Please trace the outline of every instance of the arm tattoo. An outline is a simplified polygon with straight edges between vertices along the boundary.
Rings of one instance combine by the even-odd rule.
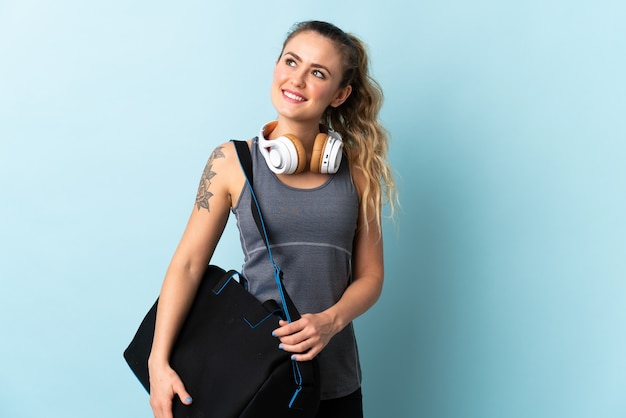
[[[211,179],[217,174],[212,169],[213,161],[217,158],[226,158],[222,151],[222,147],[218,147],[212,153],[206,165],[199,184],[196,199],[196,204],[198,212],[202,208],[206,208],[210,213],[209,204],[209,199],[214,195],[209,190],[211,183]]]

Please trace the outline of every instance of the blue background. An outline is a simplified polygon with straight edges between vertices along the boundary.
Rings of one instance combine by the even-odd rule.
[[[154,1],[5,0],[0,2],[0,409],[1,417],[151,417],[147,397],[122,360],[122,352],[147,308],[158,294],[161,280],[193,205],[197,183],[208,156],[216,145],[231,138],[248,138],[275,115],[268,96],[272,69],[286,31],[296,20],[325,19],[360,35],[370,46],[373,73],[385,89],[386,103],[381,117],[393,136],[391,159],[398,176],[402,207],[397,224],[385,224],[386,284],[381,302],[356,322],[363,362],[366,416],[371,417],[483,418],[626,417],[626,188],[626,79],[626,7],[624,1],[481,1],[383,2],[321,0],[303,4],[290,1]],[[238,266],[242,258],[234,222],[230,223],[214,259],[220,264]]]

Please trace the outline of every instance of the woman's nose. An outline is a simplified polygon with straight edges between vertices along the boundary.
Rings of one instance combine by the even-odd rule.
[[[305,76],[304,72],[299,71],[294,74],[293,75],[291,81],[292,85],[296,87],[304,87],[305,83]]]

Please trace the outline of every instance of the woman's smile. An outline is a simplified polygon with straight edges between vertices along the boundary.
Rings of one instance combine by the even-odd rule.
[[[287,101],[292,102],[298,103],[305,102],[307,99],[301,95],[293,91],[287,89],[283,89],[283,95],[286,99]]]

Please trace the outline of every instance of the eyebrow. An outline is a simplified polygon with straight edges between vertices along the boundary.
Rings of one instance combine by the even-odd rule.
[[[326,66],[319,64],[314,63],[310,65],[315,68],[319,68],[324,70],[330,75],[328,76],[332,76],[332,73]],[[283,56],[290,55],[297,61],[302,62],[304,61],[296,54],[292,52],[288,51],[283,54]]]

